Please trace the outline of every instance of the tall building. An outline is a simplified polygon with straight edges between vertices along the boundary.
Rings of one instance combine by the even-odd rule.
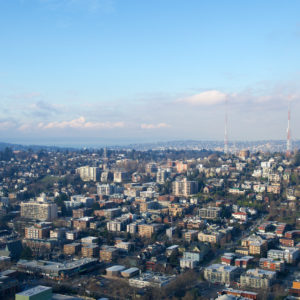
[[[76,173],[79,174],[80,178],[84,181],[98,181],[100,180],[100,176],[101,172],[100,168],[96,167],[82,166],[84,167],[81,167],[76,169]]]
[[[117,183],[121,183],[129,179],[128,173],[126,172],[119,171],[115,171],[114,173],[114,177],[113,181]]]
[[[188,181],[187,178],[182,179],[184,180],[178,181],[177,180],[173,182],[172,187],[173,194],[177,196],[187,196],[195,194],[198,192],[198,182],[196,181]]]
[[[115,193],[117,193],[118,190],[116,185],[112,184],[98,184],[97,187],[97,194],[100,195],[107,195],[107,196],[111,195]]]
[[[22,202],[21,205],[21,217],[28,219],[38,220],[43,221],[49,221],[53,220],[57,218],[57,206],[55,203],[49,202],[39,202],[32,201],[28,202]]]
[[[156,182],[160,184],[164,184],[166,181],[169,175],[169,172],[167,170],[163,169],[159,169],[156,174]]]

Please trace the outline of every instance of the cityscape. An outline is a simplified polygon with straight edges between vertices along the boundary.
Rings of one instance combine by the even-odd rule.
[[[0,235],[0,300],[278,300],[300,299],[300,67],[300,2],[296,0],[244,0],[191,0],[187,1],[175,0],[0,0]]]

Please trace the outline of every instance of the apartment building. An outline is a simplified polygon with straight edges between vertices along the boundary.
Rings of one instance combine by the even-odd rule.
[[[118,256],[119,250],[117,248],[108,246],[103,246],[100,250],[99,254],[100,256],[100,261],[111,262],[115,260]]]
[[[117,171],[115,171],[113,175],[114,177],[113,181],[116,183],[121,183],[127,180],[129,180],[129,177],[127,172]]]
[[[49,202],[41,202],[32,201],[28,202],[22,202],[20,206],[21,206],[21,217],[28,219],[44,221],[49,221],[53,220],[57,218],[57,206],[55,203]]]
[[[268,244],[267,241],[260,237],[261,236],[253,235],[249,236],[249,237],[242,240],[242,247],[248,248],[249,252],[249,254],[256,255],[261,255],[266,252],[268,248]]]
[[[269,288],[272,284],[276,277],[276,272],[272,271],[265,270],[259,269],[251,269],[246,272],[246,273],[241,275],[240,278],[240,283],[243,288],[245,286],[260,289],[264,289]]]
[[[198,231],[196,230],[188,230],[184,232],[184,239],[189,242],[191,242],[197,239]]]
[[[221,209],[220,207],[209,207],[207,208],[203,208],[199,209],[199,216],[204,219],[216,219],[220,217]]]
[[[76,170],[76,174],[79,174],[80,178],[84,181],[98,181],[100,180],[100,176],[101,172],[100,168],[96,167],[82,166],[84,167],[77,168]]]
[[[99,247],[98,245],[88,244],[90,245],[86,244],[82,246],[81,251],[83,257],[90,257],[88,258],[98,257],[99,255]]]
[[[163,169],[159,169],[156,174],[156,182],[160,184],[164,184],[169,176],[170,173],[167,170]]]
[[[52,227],[51,224],[44,223],[41,223],[37,224],[33,225],[35,226],[25,227],[25,238],[28,239],[41,239],[48,238],[50,234],[50,231]]]
[[[99,167],[96,167],[84,166],[76,169],[76,173],[79,174],[80,178],[84,181],[98,181],[100,180],[101,170]]]
[[[70,244],[65,244],[64,247],[64,254],[69,255],[75,255],[79,254],[79,253],[81,249],[81,244],[79,243],[72,243]]]
[[[299,256],[300,252],[299,248],[290,247],[282,250],[273,249],[268,251],[267,256],[269,259],[278,260],[283,260],[287,263],[292,264],[296,262]]]
[[[107,223],[107,229],[108,231],[117,232],[125,231],[126,229],[127,223],[128,225],[131,221],[130,216],[128,215],[124,215],[108,222]]]
[[[234,280],[236,276],[238,276],[240,272],[240,269],[234,266],[230,266],[219,264],[212,264],[204,269],[204,278],[208,281],[215,283],[230,284],[230,282]]]
[[[212,244],[221,244],[221,240],[224,236],[224,234],[216,231],[217,232],[199,232],[198,235],[198,241],[211,243]]]
[[[198,182],[196,181],[188,181],[187,178],[182,179],[184,180],[177,180],[172,183],[172,193],[176,196],[189,196],[198,193]]]
[[[259,261],[259,267],[262,269],[281,272],[284,271],[285,267],[285,265],[284,261],[277,261],[267,258],[261,258]]]
[[[141,224],[139,225],[138,226],[138,232],[139,236],[147,238],[151,238],[154,233],[160,230],[163,226],[164,225],[158,224]]]

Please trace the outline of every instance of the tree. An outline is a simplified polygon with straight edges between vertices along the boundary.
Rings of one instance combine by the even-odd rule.
[[[98,202],[94,202],[96,203],[93,203],[92,208],[94,210],[99,210],[100,208],[100,206]]]
[[[300,151],[298,150],[295,155],[293,164],[294,164],[295,167],[299,167],[300,165]]]
[[[33,258],[33,253],[30,247],[26,246],[24,246],[20,256],[22,259],[26,259],[28,260]]]
[[[60,206],[61,210],[62,216],[66,216],[67,215],[67,211],[64,201],[67,201],[68,200],[68,196],[64,193],[61,194],[54,199],[54,201],[59,208]]]

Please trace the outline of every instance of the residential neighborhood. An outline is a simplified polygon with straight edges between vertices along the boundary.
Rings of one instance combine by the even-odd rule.
[[[147,151],[105,149],[96,150],[26,150],[14,151],[8,148],[2,151],[0,164],[1,178],[1,228],[0,235],[1,299],[16,299],[31,289],[37,294],[50,293],[52,298],[73,296],[77,299],[156,299],[158,292],[163,299],[224,299],[225,295],[234,299],[296,299],[300,297],[300,215],[299,208],[300,186],[300,156],[298,152],[287,158],[285,154],[242,151],[235,154],[224,154],[220,152],[167,150]]]

